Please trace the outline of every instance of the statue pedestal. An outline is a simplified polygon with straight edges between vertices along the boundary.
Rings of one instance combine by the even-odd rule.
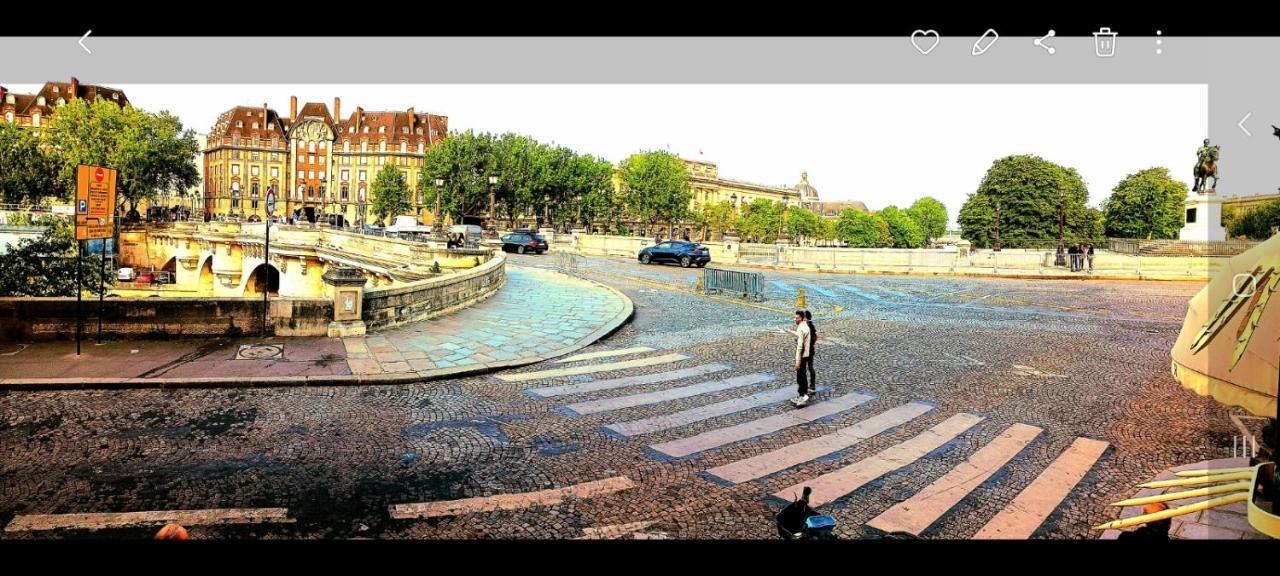
[[[1227,233],[1222,224],[1222,201],[1216,195],[1214,190],[1210,189],[1187,198],[1184,204],[1184,225],[1178,238],[1183,241],[1226,241]]]
[[[366,325],[362,318],[362,305],[363,293],[366,280],[362,271],[351,267],[339,266],[329,270],[322,277],[325,283],[331,288],[334,300],[334,317],[327,330],[328,337],[335,338],[366,335]]]

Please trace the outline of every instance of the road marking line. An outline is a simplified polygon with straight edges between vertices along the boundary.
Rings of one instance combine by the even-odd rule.
[[[502,510],[514,510],[532,507],[558,504],[568,498],[586,499],[618,492],[635,487],[634,483],[625,476],[618,476],[554,489],[533,492],[509,494],[444,501],[419,503],[397,504],[389,506],[389,513],[392,519],[415,519],[457,515]]]
[[[825,288],[819,285],[811,283],[802,284],[812,292],[832,299],[839,298],[836,294]]]
[[[18,515],[5,527],[5,532],[42,531],[64,529],[104,529],[155,526],[162,526],[169,523],[175,523],[185,526],[275,523],[292,523],[297,520],[287,517],[287,508],[240,508],[228,509],[152,511],[117,513],[85,513]]]
[[[760,392],[746,397],[733,399],[709,405],[697,407],[667,415],[660,415],[638,420],[611,424],[603,428],[612,435],[627,437],[651,433],[687,425],[696,422],[784,401],[794,396],[794,388],[788,387],[780,389]]]
[[[561,408],[575,415],[585,415],[657,403],[766,382],[774,380],[775,375],[764,373],[754,373],[725,379],[659,391],[576,403],[565,406]]]
[[[878,302],[882,300],[882,299],[879,295],[864,291],[856,287],[842,284],[843,285],[837,285],[838,288],[864,298]]]
[[[556,360],[553,363],[567,363],[595,359],[628,355],[653,351],[656,349],[649,347],[642,346],[636,347],[580,354]]]
[[[890,472],[907,466],[950,441],[983,420],[982,416],[960,413],[953,416],[924,432],[899,444],[892,446],[877,454],[832,472],[773,493],[774,498],[789,501],[794,500],[793,494],[800,494],[804,486],[813,488],[809,505],[816,507],[835,500],[854,491],[865,484]]]
[[[724,428],[710,430],[694,436],[651,445],[650,449],[665,456],[677,458],[687,456],[732,443],[775,432],[786,428],[804,424],[845,411],[872,400],[874,396],[858,393],[852,393],[803,408],[768,417],[750,421]]]
[[[715,363],[664,372],[623,377],[619,378],[540,388],[528,389],[524,391],[526,395],[543,398],[591,392],[626,387],[664,382],[709,374],[730,369],[730,365],[722,363]]]
[[[498,379],[508,382],[517,382],[577,375],[620,370],[671,363],[689,359],[692,356],[676,353],[668,354],[632,360],[590,365],[578,366],[530,372],[495,375]]]
[[[583,529],[584,535],[574,539],[581,540],[617,539],[621,537],[639,532],[656,523],[656,521],[642,521],[624,524],[599,527],[589,527]]]
[[[907,500],[897,504],[870,521],[867,525],[887,532],[899,531],[918,535],[934,523],[969,494],[1003,467],[1036,438],[1043,430],[1037,427],[1018,423],[1009,427],[996,438],[978,450],[966,460]]]
[[[1077,438],[1068,448],[1004,508],[973,536],[974,539],[1028,539],[1088,472],[1109,446],[1107,442],[1086,438]]]
[[[809,461],[843,450],[909,421],[933,409],[930,405],[920,402],[912,402],[891,409],[830,434],[782,447],[778,449],[707,470],[704,474],[731,484],[737,484],[766,476]]]

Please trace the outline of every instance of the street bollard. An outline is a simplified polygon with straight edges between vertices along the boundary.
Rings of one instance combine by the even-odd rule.
[[[797,309],[803,309],[806,307],[805,302],[805,293],[804,288],[799,288],[796,301],[796,305]]]
[[[704,283],[703,276],[699,275],[695,289],[696,292],[701,293],[703,292]]]

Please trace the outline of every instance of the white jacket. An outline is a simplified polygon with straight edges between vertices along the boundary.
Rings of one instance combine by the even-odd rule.
[[[811,343],[810,332],[807,322],[797,325],[797,329],[794,333],[797,337],[795,361],[797,364],[801,362],[801,359],[811,356],[811,351],[810,347]]]

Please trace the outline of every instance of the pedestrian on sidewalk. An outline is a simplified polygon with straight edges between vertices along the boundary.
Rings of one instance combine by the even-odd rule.
[[[1093,265],[1094,255],[1094,248],[1092,244],[1087,245],[1086,255],[1088,265],[1088,269],[1091,273],[1094,269]]]
[[[1073,245],[1069,247],[1068,251],[1070,262],[1070,271],[1075,273],[1078,269],[1078,264],[1079,250],[1078,245]]]
[[[807,379],[809,364],[811,360],[811,337],[804,310],[796,310],[794,322],[797,327],[794,333],[797,337],[794,361],[796,372],[798,396],[792,402],[799,407],[809,401],[809,386]]]
[[[804,313],[806,321],[810,334],[809,359],[807,363],[808,375],[808,389],[807,393],[810,397],[816,393],[816,374],[814,366],[814,358],[816,351],[817,332],[812,320],[812,316],[811,311],[805,309]]]

